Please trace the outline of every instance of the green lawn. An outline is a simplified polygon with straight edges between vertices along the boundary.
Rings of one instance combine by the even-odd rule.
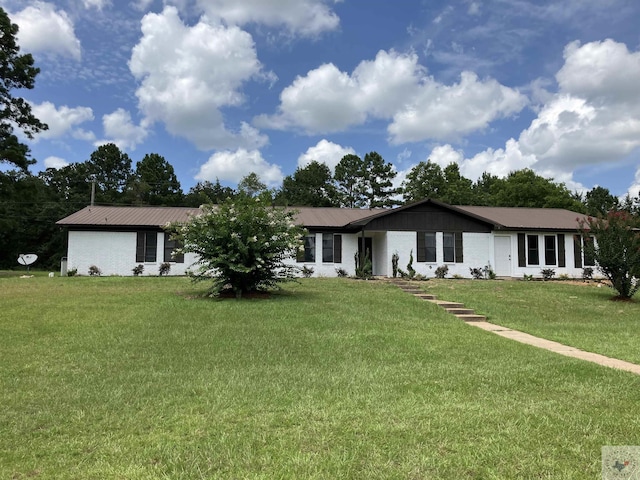
[[[585,350],[640,364],[640,336],[637,331],[640,324],[640,301],[636,300],[629,302],[613,301],[614,293],[610,288],[596,283],[574,284],[563,282],[485,281],[451,280],[434,280],[419,284],[422,288],[437,295],[442,299],[459,301],[487,317],[490,322],[570,345]]]
[[[203,478],[290,479],[376,478],[419,479],[599,479],[601,445],[640,444],[640,378],[512,342],[464,324],[435,306],[412,297],[381,281],[362,282],[345,279],[311,279],[288,285],[282,293],[267,300],[213,301],[194,297],[203,287],[182,278],[0,278],[0,478],[21,479],[196,479]]]

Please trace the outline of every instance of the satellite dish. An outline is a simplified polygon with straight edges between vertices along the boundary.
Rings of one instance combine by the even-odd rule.
[[[36,261],[38,257],[37,254],[20,254],[18,258],[18,263],[25,266],[28,266],[32,264]]]

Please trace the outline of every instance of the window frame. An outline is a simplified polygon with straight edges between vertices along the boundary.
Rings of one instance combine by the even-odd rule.
[[[544,247],[544,261],[545,266],[557,266],[557,239],[556,235],[543,235]],[[549,245],[549,241],[553,242],[551,246]]]
[[[297,263],[316,263],[316,237],[315,233],[310,235],[306,235],[302,237],[304,248],[298,251],[296,259]]]
[[[149,230],[136,231],[136,262],[141,263],[156,263],[158,251],[157,245],[158,243],[157,238],[158,232]]]
[[[436,231],[418,231],[416,240],[417,242],[417,262],[422,263],[437,263],[437,246]]]
[[[324,233],[322,235],[322,263],[342,263],[342,234]]]
[[[182,248],[182,243],[176,239],[172,239],[170,234],[166,233],[164,235],[164,255],[163,253],[164,262],[175,263],[184,263],[184,253],[179,254],[174,256],[173,253],[174,249]]]
[[[456,256],[455,255],[455,234],[451,232],[443,232],[443,263],[455,263]]]

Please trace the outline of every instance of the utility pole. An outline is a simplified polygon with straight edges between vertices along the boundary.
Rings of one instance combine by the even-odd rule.
[[[95,176],[92,176],[91,179],[91,193],[90,206],[94,206],[95,198],[95,189],[96,183]]]

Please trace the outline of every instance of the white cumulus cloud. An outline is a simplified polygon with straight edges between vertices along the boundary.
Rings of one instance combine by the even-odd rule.
[[[129,112],[121,108],[103,116],[103,126],[106,139],[96,142],[96,146],[107,143],[113,143],[122,149],[133,150],[141,143],[145,140],[149,132],[147,128],[143,125],[135,125]]]
[[[35,139],[53,139],[62,137],[69,133],[75,138],[78,132],[85,132],[75,127],[81,124],[94,119],[93,110],[88,107],[72,107],[64,106],[56,107],[52,102],[43,102],[42,104],[32,104],[32,112],[39,120],[48,125],[49,129],[38,133]]]
[[[640,97],[637,93],[637,87],[640,83],[640,52],[630,52],[625,45],[609,40],[581,45],[575,42],[566,46],[564,53],[565,63],[557,73],[558,91],[549,97],[539,110],[537,116],[517,139],[510,138],[503,149],[488,149],[470,158],[458,158],[462,173],[469,178],[476,179],[485,171],[503,177],[511,171],[530,167],[541,175],[566,183],[570,188],[583,189],[573,178],[573,172],[578,168],[591,165],[607,166],[621,162],[640,148]],[[432,157],[438,158],[438,152],[454,150],[449,144],[433,150]],[[630,188],[637,188],[637,178]]]
[[[278,165],[268,163],[262,156],[258,150],[253,150],[239,149],[235,151],[223,151],[214,153],[206,163],[202,165],[195,179],[202,181],[214,181],[218,179],[223,181],[238,182],[244,177],[251,173],[256,173],[260,178],[260,180],[269,186],[274,187],[281,184],[283,177],[282,171]]]
[[[330,7],[332,0],[195,0],[196,6],[210,18],[223,20],[226,24],[243,25],[251,23],[263,25],[270,27],[283,27],[293,34],[305,36],[316,36],[325,31],[335,30],[339,25],[340,19]],[[184,0],[174,0],[172,3],[182,7],[186,11],[192,7],[191,3]]]
[[[241,89],[243,83],[253,78],[264,77],[251,35],[235,27],[208,24],[204,18],[194,26],[186,26],[179,17],[175,7],[166,7],[160,14],[149,13],[142,19],[142,37],[133,50],[129,65],[131,72],[141,83],[136,92],[140,108],[149,123],[161,121],[171,134],[185,138],[203,150],[213,149],[258,148],[266,144],[267,138],[250,125],[243,123],[234,131],[228,130],[220,108],[241,106],[245,99]]]
[[[303,77],[297,77],[292,84],[284,89],[280,96],[281,103],[276,114],[258,116],[254,121],[255,125],[277,129],[300,129],[310,134],[342,131],[375,118],[392,121],[388,127],[391,143],[398,144],[434,139],[457,138],[474,131],[486,128],[493,120],[517,113],[527,104],[527,98],[516,90],[504,86],[492,79],[480,80],[472,72],[462,72],[460,84],[444,85],[427,75],[425,68],[418,64],[418,55],[380,51],[374,60],[361,62],[351,74],[340,71],[334,64],[325,64],[309,72]]]
[[[33,53],[40,52],[71,57],[79,61],[81,57],[81,44],[75,34],[73,22],[64,10],[56,10],[55,4],[37,1],[24,9],[11,15],[11,20],[19,26],[18,41],[21,48],[25,51]]]
[[[308,165],[313,161],[326,164],[330,168],[333,173],[335,167],[344,156],[348,154],[355,154],[355,150],[350,147],[344,147],[324,139],[319,141],[316,145],[308,148],[307,151],[298,158],[298,167],[303,168]]]
[[[69,163],[65,160],[59,157],[54,156],[50,156],[44,159],[44,165],[47,170],[48,168],[59,169],[69,165]]]
[[[464,136],[472,132],[484,129],[494,120],[510,116],[522,110],[527,104],[527,98],[516,90],[502,85],[492,79],[481,81],[473,72],[462,72],[460,82],[453,85],[443,85],[431,79],[425,80],[408,105],[402,108],[393,118],[393,122],[388,129],[393,143],[398,144],[434,139],[439,140]]]

